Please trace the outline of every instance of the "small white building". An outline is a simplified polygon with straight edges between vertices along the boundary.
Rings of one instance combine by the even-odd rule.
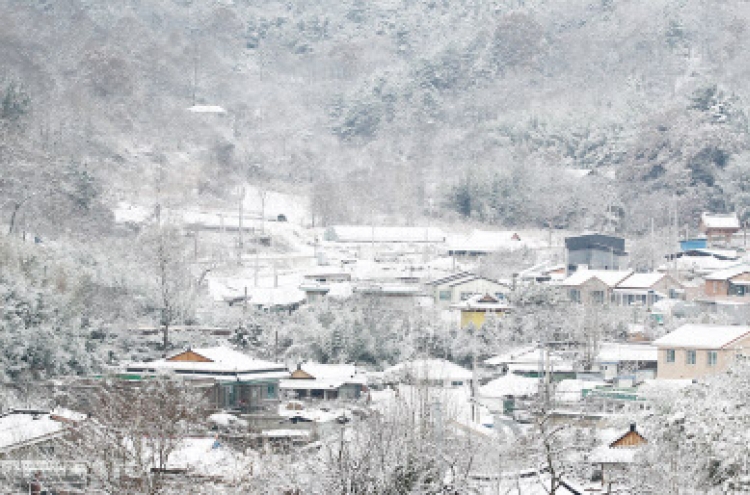
[[[383,379],[384,383],[399,384],[424,384],[435,387],[450,388],[464,387],[470,385],[473,375],[471,371],[447,360],[441,359],[418,359],[411,361],[400,363],[384,371]]]
[[[295,392],[298,398],[337,399],[358,399],[366,388],[366,375],[353,364],[324,364],[307,362],[301,364],[293,371],[288,379],[281,380],[279,386],[282,391]]]
[[[492,295],[498,299],[505,301],[507,296],[511,292],[511,287],[496,280],[489,279],[469,272],[459,272],[430,281],[426,285],[427,293],[432,296],[437,304],[446,307],[460,303],[469,299],[473,296],[488,294]]]

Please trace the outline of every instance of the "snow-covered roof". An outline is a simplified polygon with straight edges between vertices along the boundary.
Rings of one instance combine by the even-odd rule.
[[[344,243],[370,243],[372,242],[381,243],[426,242],[445,242],[446,236],[444,232],[440,229],[435,227],[408,227],[349,225],[337,225],[329,227],[326,231],[325,236],[327,240]]]
[[[416,285],[390,284],[362,284],[354,287],[354,292],[370,294],[397,295],[419,295],[422,291],[421,287]]]
[[[632,275],[632,270],[623,271],[607,270],[582,270],[580,269],[561,282],[562,286],[576,287],[587,282],[593,278],[596,278],[612,289],[628,277]]]
[[[214,300],[228,302],[244,299],[245,291],[247,289],[248,303],[252,305],[263,306],[286,306],[300,303],[305,300],[305,293],[296,285],[285,285],[277,287],[255,287],[253,280],[213,277],[206,277],[208,288]]]
[[[732,344],[745,337],[750,336],[750,326],[728,325],[688,324],[682,326],[662,337],[654,341],[653,345],[660,347],[688,348],[699,349],[714,349],[731,348]]]
[[[396,381],[405,380],[409,381],[414,379],[421,380],[471,380],[473,375],[471,371],[449,361],[442,359],[420,359],[401,363],[385,370],[384,375],[384,380],[394,380]]]
[[[485,397],[526,396],[532,396],[538,392],[539,384],[539,379],[520,376],[512,373],[509,373],[491,381],[479,388],[480,395]]]
[[[478,294],[452,306],[453,308],[465,311],[502,311],[510,308],[509,304],[504,300],[501,300],[489,294]]]
[[[347,383],[343,380],[337,379],[316,379],[312,380],[296,379],[284,379],[279,381],[279,388],[287,390],[307,389],[314,390],[335,390]]]
[[[550,364],[554,372],[566,372],[573,371],[573,363],[553,351],[542,356],[539,347],[535,345],[530,345],[517,348],[507,353],[487,359],[485,363],[491,366],[507,365],[510,371],[530,372],[534,372],[538,371],[540,361],[544,360]]]
[[[597,361],[601,362],[648,361],[656,362],[658,359],[658,348],[650,344],[626,343],[604,342],[600,346]]]
[[[701,216],[701,223],[704,228],[713,229],[735,229],[739,230],[740,226],[740,223],[736,213],[722,214],[717,214],[705,212]]]
[[[188,108],[188,111],[192,113],[204,113],[219,114],[223,114],[227,112],[223,107],[215,105],[195,105]]]
[[[578,402],[583,399],[583,390],[594,390],[598,386],[606,385],[605,381],[574,379],[565,379],[555,384],[555,396],[558,401],[567,402]]]
[[[665,277],[668,275],[664,273],[655,272],[653,273],[634,273],[623,280],[617,285],[617,289],[647,289],[651,288]]]
[[[127,366],[127,371],[134,372],[144,372],[173,371],[179,373],[188,373],[198,375],[212,375],[224,373],[231,373],[246,379],[253,379],[262,375],[263,378],[279,378],[289,376],[288,372],[284,366],[280,364],[253,358],[236,350],[224,347],[190,349],[176,353],[168,357],[149,362],[132,363]],[[204,358],[209,361],[181,360],[171,360],[176,357],[190,352]]]
[[[474,230],[469,235],[451,236],[447,242],[449,251],[468,252],[494,252],[503,250],[507,250],[511,251],[522,248],[537,248],[545,245],[539,238],[530,237],[530,234],[524,232],[520,233],[516,231],[494,231]]]
[[[358,371],[354,364],[325,364],[308,362],[301,365],[301,370],[311,375],[317,379],[327,379],[331,378],[340,379],[352,379],[350,378],[364,379],[364,375]]]
[[[113,210],[114,217],[116,223],[142,223],[144,222],[154,215],[154,209],[136,205],[121,201],[117,205]]]
[[[475,280],[478,276],[470,272],[463,271],[444,276],[427,282],[427,285],[436,286],[444,285],[448,284],[453,285],[456,283],[463,283],[466,281],[470,281]]]
[[[589,169],[567,168],[567,167],[563,169],[563,172],[571,178],[580,179],[594,174],[593,170]]]
[[[659,267],[660,270],[665,270],[675,269],[685,271],[691,271],[697,274],[709,274],[715,271],[726,269],[737,265],[737,260],[732,260],[720,259],[713,256],[681,256],[664,264]]]
[[[5,454],[14,450],[61,436],[70,423],[84,419],[83,415],[66,411],[35,411],[17,410],[0,415],[0,454]]]
[[[705,276],[705,280],[727,280],[742,274],[750,272],[750,265],[742,263],[724,269],[713,272]]]
[[[304,278],[338,278],[351,279],[351,273],[335,267],[325,266],[318,266],[304,273]]]
[[[592,450],[589,455],[589,461],[593,463],[602,464],[629,464],[634,462],[639,452],[637,448],[611,448],[607,445],[601,445]]]

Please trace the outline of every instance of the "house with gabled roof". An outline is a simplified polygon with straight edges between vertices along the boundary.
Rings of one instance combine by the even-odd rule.
[[[203,382],[210,390],[209,395],[217,406],[223,408],[250,411],[262,408],[264,402],[276,400],[278,395],[278,384],[280,379],[289,377],[289,373],[284,365],[253,358],[241,352],[225,347],[187,349],[156,361],[130,363],[125,368],[123,377],[129,379],[140,379],[164,373],[172,373],[187,380]]]
[[[705,296],[709,298],[746,298],[750,301],[750,265],[742,263],[731,267],[713,272],[705,276]]]
[[[505,301],[511,290],[509,286],[498,281],[483,277],[479,275],[469,272],[460,272],[430,281],[426,285],[427,293],[434,298],[436,305],[445,308],[467,300],[473,296],[489,294],[501,301]]]
[[[498,316],[502,316],[510,312],[510,306],[505,298],[501,299],[490,294],[477,294],[464,301],[461,301],[451,307],[460,311],[461,315],[460,324],[462,329],[472,325],[476,328],[481,328],[489,314],[494,314]]]
[[[578,270],[563,281],[560,285],[564,290],[566,290],[571,301],[587,305],[590,304],[607,304],[612,301],[614,290],[618,284],[633,274],[632,270],[625,271],[605,270]]]
[[[358,399],[366,388],[366,375],[353,364],[324,364],[307,362],[299,364],[296,369],[292,371],[289,378],[281,380],[279,386],[281,390],[295,393],[298,398],[329,399]]]
[[[639,304],[648,307],[652,306],[656,301],[663,299],[680,299],[684,298],[684,289],[683,285],[668,274],[659,272],[651,273],[633,273],[617,284],[613,291],[614,299],[617,304],[626,306],[628,305]]]
[[[629,429],[624,434],[616,431],[601,431],[602,443],[593,449],[588,456],[589,462],[600,467],[602,488],[607,489],[607,493],[613,493],[614,484],[627,472],[628,466],[637,461],[637,456],[641,449],[649,442],[636,428],[636,424],[632,423]]]
[[[706,236],[708,247],[720,245],[730,245],[734,234],[740,231],[740,220],[735,213],[723,214],[719,214],[704,212],[701,216],[699,228]]]
[[[686,324],[652,342],[658,349],[657,379],[694,379],[724,371],[740,356],[750,355],[750,326],[728,325]]]

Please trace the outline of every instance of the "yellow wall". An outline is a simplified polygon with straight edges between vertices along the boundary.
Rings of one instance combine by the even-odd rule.
[[[465,328],[469,326],[469,324],[473,324],[475,328],[479,328],[485,323],[487,312],[483,311],[461,311],[461,323],[460,321],[461,328]],[[494,313],[498,316],[503,316],[504,312],[500,311]]]

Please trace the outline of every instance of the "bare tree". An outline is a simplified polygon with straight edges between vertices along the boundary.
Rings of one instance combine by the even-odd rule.
[[[171,455],[185,438],[198,429],[208,410],[208,403],[203,393],[180,380],[169,378],[157,378],[140,382],[104,381],[84,390],[74,403],[74,407],[89,412],[89,419],[76,426],[75,435],[67,445],[62,454],[86,463],[90,472],[92,488],[100,488],[109,493],[123,493],[155,495],[165,491],[168,481],[164,476]]]
[[[156,225],[141,237],[146,265],[153,271],[152,283],[155,297],[155,301],[159,314],[159,323],[162,328],[163,338],[163,348],[166,353],[169,346],[169,330],[174,324],[184,320],[191,314],[194,295],[194,285],[186,260],[187,247],[181,234],[177,228],[169,225]]]

